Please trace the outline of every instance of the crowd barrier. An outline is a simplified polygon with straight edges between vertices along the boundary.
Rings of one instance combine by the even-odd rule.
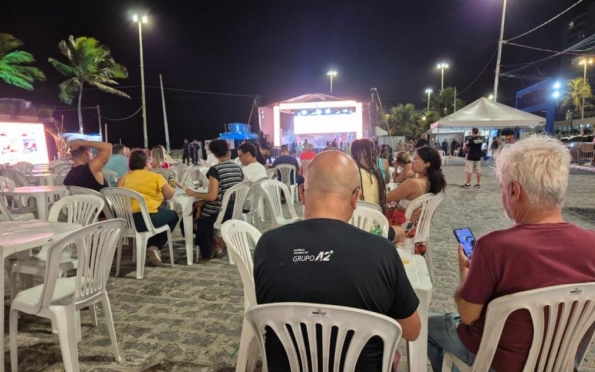
[[[595,143],[591,142],[581,142],[576,144],[570,149],[570,153],[572,158],[572,162],[580,164],[589,163],[593,161],[595,154]]]

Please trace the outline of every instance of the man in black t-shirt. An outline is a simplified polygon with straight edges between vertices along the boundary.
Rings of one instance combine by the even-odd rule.
[[[416,142],[415,147],[416,149],[421,147],[428,146],[430,145],[429,140],[428,142],[426,133],[422,133],[419,140]]]
[[[72,140],[69,144],[73,161],[73,167],[66,176],[63,182],[64,186],[75,186],[88,188],[99,192],[102,188],[109,187],[102,172],[103,168],[109,160],[112,152],[112,145],[106,142],[102,142],[79,140]],[[96,156],[92,156],[91,149],[97,150]]]
[[[328,151],[316,156],[307,168],[305,184],[299,187],[301,199],[305,207],[303,221],[268,231],[260,239],[255,249],[254,264],[254,274],[257,300],[259,304],[286,302],[305,302],[352,307],[371,311],[391,317],[399,322],[403,331],[402,337],[407,340],[414,340],[419,336],[420,322],[417,310],[419,301],[407,277],[401,260],[392,243],[386,239],[348,224],[360,197],[360,182],[358,169],[352,159],[342,152]],[[356,367],[357,371],[380,371],[382,364],[382,342],[374,337],[364,347]],[[266,351],[269,371],[288,371],[289,367],[286,354],[276,334],[266,334]]]
[[[480,166],[482,154],[482,147],[485,142],[484,138],[479,136],[479,132],[478,128],[472,128],[472,136],[465,143],[464,148],[467,152],[466,163],[465,167],[466,177],[466,183],[460,187],[465,188],[471,188],[471,174],[475,173],[477,182],[474,187],[476,188],[480,188],[481,171]]]

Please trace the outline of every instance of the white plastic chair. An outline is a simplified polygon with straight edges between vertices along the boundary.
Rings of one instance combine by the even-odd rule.
[[[362,201],[364,200],[360,200],[358,201],[357,202],[357,208],[363,207],[366,208],[370,208],[379,212],[382,213],[382,209],[378,204],[370,202]]]
[[[249,221],[253,225],[256,221],[256,216],[259,216],[261,223],[265,221],[264,197],[260,183],[265,180],[269,179],[265,177],[257,180],[252,183],[250,189],[248,193],[248,197],[252,196],[251,197],[251,203],[249,211],[244,218],[245,221]]]
[[[119,178],[118,174],[114,171],[107,169],[102,169],[102,172],[104,176],[104,178],[107,183],[109,187],[116,187],[118,182]]]
[[[154,227],[149,215],[145,199],[140,193],[129,189],[108,187],[101,190],[101,193],[105,198],[115,217],[124,219],[126,223],[122,233],[123,237],[134,239],[134,244],[133,261],[136,260],[136,279],[143,279],[144,273],[147,247],[146,246],[149,238],[163,232],[167,233],[171,266],[174,267],[173,238],[168,224],[158,228]],[[133,199],[137,201],[140,207],[141,213],[148,231],[144,232],[137,232],[131,208],[131,203]],[[118,245],[116,276],[120,275],[119,274],[121,260],[122,244]]]
[[[68,163],[58,163],[50,168],[50,171],[56,175],[65,169],[69,170],[72,168],[72,164]]]
[[[214,228],[216,233],[220,233],[221,228],[225,214],[231,199],[234,204],[231,220],[243,220],[243,211],[245,202],[251,186],[251,181],[245,181],[232,187],[226,191],[223,197],[221,209],[214,223]],[[232,256],[228,255],[230,264],[234,264]],[[199,257],[198,246],[197,248],[196,257]]]
[[[318,371],[318,362],[322,362],[324,371],[330,370],[329,363],[333,359],[332,371],[340,371],[341,362],[345,363],[342,372],[353,372],[364,345],[373,337],[377,336],[382,339],[383,348],[382,367],[381,371],[388,372],[392,370],[393,360],[397,346],[402,334],[402,330],[400,326],[395,320],[380,314],[359,309],[339,306],[309,303],[275,303],[255,306],[246,312],[246,317],[252,326],[257,336],[263,357],[263,371],[268,370],[265,346],[266,327],[270,327],[280,340],[288,357],[291,372],[306,371]],[[333,329],[337,329],[334,347],[334,355],[331,354]],[[345,341],[348,332],[352,332],[352,337],[348,345]],[[309,343],[309,355],[307,354],[306,343]],[[341,358],[344,347],[346,351],[345,357]],[[312,361],[313,366],[311,368],[308,359]],[[295,338],[297,345],[297,350],[293,339]],[[322,345],[318,345],[321,338]]]
[[[176,178],[176,173],[174,169],[172,168],[166,168],[168,169],[162,168],[153,168],[149,170],[154,173],[161,174],[167,181],[170,176]]]
[[[290,199],[296,202],[298,201],[297,188],[297,171],[295,166],[288,164],[278,164],[274,169],[278,171],[280,175],[280,181],[286,185],[289,189],[291,193],[291,198],[286,197],[286,199]],[[290,183],[293,177],[294,183]]]
[[[350,224],[363,230],[371,233],[372,227],[379,226],[382,231],[383,237],[387,238],[389,229],[389,223],[387,219],[383,213],[368,207],[359,207],[355,209],[349,222]]]
[[[176,179],[180,182],[184,183],[183,182],[183,178],[185,175],[186,170],[190,167],[181,162],[179,162],[174,164],[173,165],[173,169],[175,170],[177,177]]]
[[[285,225],[293,223],[300,219],[296,214],[293,203],[290,201],[292,197],[287,186],[279,181],[273,180],[265,180],[260,182],[261,190],[266,199],[266,203],[269,207],[273,221],[273,226]],[[281,197],[281,192],[285,195],[287,202],[286,204],[290,213],[290,218],[284,218]]]
[[[53,243],[49,249],[49,259],[46,267],[44,284],[20,292],[12,302],[10,314],[10,352],[12,372],[18,372],[17,335],[19,312],[25,313],[52,320],[57,326],[65,372],[79,372],[77,342],[81,339],[80,320],[80,309],[91,306],[101,301],[116,361],[121,361],[119,353],[112,314],[106,286],[114,254],[124,223],[121,218],[97,223],[74,231],[63,238]],[[72,245],[75,245],[80,263],[76,276],[65,278],[59,278],[57,269],[63,256],[63,251]]]
[[[27,210],[23,208],[13,209],[10,205],[8,199],[5,195],[0,195],[0,221],[25,221],[29,220],[34,219],[34,215]],[[0,189],[6,188],[10,190],[14,189],[14,183],[9,179],[4,177],[0,177]],[[21,205],[19,199],[13,197],[13,203],[11,204]]]
[[[67,189],[71,195],[92,195],[97,196],[101,198],[105,201],[104,196],[100,192],[90,189],[84,187],[74,186],[68,186]],[[113,214],[107,202],[106,202],[104,207],[103,212],[107,220],[108,219],[114,219]]]
[[[206,176],[206,172],[208,171],[207,167],[197,165],[193,165],[195,166],[188,167],[185,171],[180,182],[185,185],[189,181],[198,182],[200,187],[208,187],[208,180]],[[205,172],[204,168],[207,168]]]
[[[73,167],[56,167],[58,168],[55,173],[56,175],[54,178],[54,185],[63,185],[64,180],[72,168]]]
[[[595,322],[595,283],[583,283],[555,286],[521,292],[497,298],[489,303],[486,314],[485,325],[477,354],[472,366],[467,365],[451,353],[446,353],[444,358],[442,372],[450,372],[454,363],[461,372],[481,372],[489,370],[499,343],[502,330],[509,315],[516,310],[525,309],[531,314],[534,330],[534,335],[530,351],[523,372],[564,371],[578,371],[574,367],[579,345],[589,329]],[[593,339],[593,335],[589,335],[589,345]],[[546,329],[545,321],[549,322]],[[577,363],[579,368],[582,360]]]
[[[16,187],[25,187],[30,186],[30,183],[25,174],[19,171],[15,168],[14,167],[12,168],[4,168],[2,171],[2,176],[11,179],[14,183]]]
[[[395,167],[391,165],[390,167],[389,165],[389,181],[390,179],[391,183],[394,178]]]
[[[438,152],[441,158],[442,164],[443,165],[448,164],[448,159],[445,152],[442,150],[438,150]]]
[[[267,169],[267,178],[270,179],[276,179],[277,175],[277,173],[276,169],[272,168],[274,169]]]
[[[228,248],[228,253],[236,263],[243,283],[245,306],[245,313],[250,308],[257,304],[256,300],[255,287],[253,273],[253,262],[251,253],[261,236],[261,233],[253,226],[243,221],[233,220],[228,220],[222,226],[221,230],[222,236]],[[253,371],[255,366],[258,353],[258,345],[256,337],[252,328],[245,317],[244,318],[239,350],[236,365],[236,372]]]
[[[415,211],[421,208],[418,219],[414,238],[406,239],[402,248],[411,250],[413,255],[415,252],[415,244],[418,243],[425,242],[426,250],[425,257],[428,263],[430,276],[433,280],[433,265],[432,252],[430,242],[430,231],[431,223],[436,211],[444,196],[444,193],[435,194],[428,193],[410,202],[405,213],[405,221],[406,221],[402,227],[405,229],[408,222]]]
[[[86,226],[95,223],[100,213],[103,209],[105,205],[104,199],[100,197],[92,195],[77,195],[64,197],[58,201],[51,207],[48,217],[48,221],[53,222],[58,222],[62,209],[66,210],[67,218],[66,222]],[[26,274],[36,276],[43,276],[46,270],[49,258],[48,250],[50,245],[46,245],[41,248],[38,254],[27,259],[18,259],[12,266],[10,279],[11,299],[14,299],[17,294],[17,274]],[[72,250],[64,250],[61,259],[53,270],[60,275],[66,272],[77,268],[77,258],[72,257]]]

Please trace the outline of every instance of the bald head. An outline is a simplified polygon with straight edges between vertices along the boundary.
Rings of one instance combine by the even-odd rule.
[[[317,155],[308,166],[305,178],[305,187],[310,197],[319,195],[324,196],[330,194],[334,194],[340,196],[349,196],[360,184],[359,171],[354,161],[348,156],[342,152],[336,151],[327,151]]]

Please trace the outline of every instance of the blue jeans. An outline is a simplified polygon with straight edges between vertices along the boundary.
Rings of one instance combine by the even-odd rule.
[[[159,207],[157,212],[149,214],[152,223],[155,228],[161,227],[168,224],[172,233],[179,220],[177,213],[175,211],[165,208]],[[159,249],[163,248],[167,242],[167,232],[163,232],[150,238],[146,247],[155,246]],[[133,213],[136,229],[139,232],[143,232],[147,231],[147,228],[140,212]]]
[[[428,357],[431,363],[434,372],[441,372],[445,352],[451,352],[469,366],[474,362],[475,354],[471,353],[462,343],[459,338],[457,332],[457,328],[460,322],[460,317],[458,313],[450,313],[444,314],[430,313],[428,321]],[[453,366],[453,372],[459,372],[459,369]]]

